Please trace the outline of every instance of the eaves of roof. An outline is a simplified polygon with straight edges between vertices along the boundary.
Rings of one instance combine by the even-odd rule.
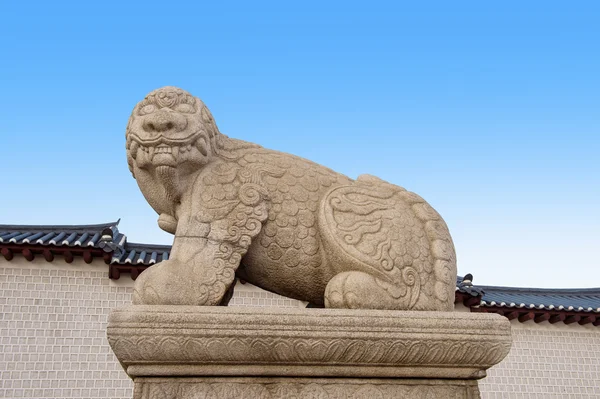
[[[103,258],[108,264],[115,253],[121,253],[126,241],[126,236],[118,231],[119,219],[115,222],[85,225],[0,225],[0,252],[6,260],[11,260],[16,253],[20,253],[29,261],[33,261],[35,257],[41,255],[49,262],[54,261],[56,255],[62,255],[67,263],[72,263],[75,257],[81,256],[86,263],[91,263],[94,258]]]
[[[589,312],[600,313],[600,288],[582,289],[553,289],[525,288],[482,286],[484,293],[480,305],[482,307],[497,307],[539,310],[543,309],[550,310],[562,310],[578,312]]]
[[[125,239],[125,235],[118,232],[118,226],[120,220],[115,222],[90,225],[0,225],[0,244],[29,245],[35,245],[61,247],[62,246],[88,248],[105,248],[107,242],[113,243],[117,246],[122,245]]]
[[[126,243],[126,244],[121,254],[114,254],[110,262],[109,273],[109,278],[114,279],[119,279],[122,273],[129,274],[134,281],[139,274],[152,265],[169,259],[171,246],[165,245],[151,245],[135,243]]]
[[[517,319],[521,322],[532,320],[536,323],[547,321],[551,324],[561,322],[566,324],[577,323],[581,325],[590,324],[600,327],[600,288],[570,289],[555,289],[485,286],[474,286],[470,283],[464,285],[460,276],[457,280],[456,302],[461,302],[473,312],[496,313],[503,315],[510,320]]]

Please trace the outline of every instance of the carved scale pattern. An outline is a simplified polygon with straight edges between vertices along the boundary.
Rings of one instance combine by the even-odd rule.
[[[119,337],[112,334],[109,338],[110,344],[122,363],[141,362],[147,361],[234,364],[253,362],[267,362],[276,364],[359,365],[385,364],[392,365],[430,365],[434,364],[478,366],[490,367],[502,360],[510,348],[510,342],[484,343],[477,342],[475,337],[471,342],[464,339],[460,341],[436,340],[402,342],[397,340],[360,340],[344,339],[326,340],[298,338],[262,337],[241,337],[237,338],[215,337],[210,338],[140,335],[133,337]]]
[[[261,184],[267,192],[270,206],[268,218],[265,223],[264,230],[259,239],[260,252],[264,254],[265,261],[277,266],[284,266],[288,268],[304,267],[315,268],[322,266],[320,236],[316,220],[316,212],[322,196],[331,186],[349,182],[349,179],[310,161],[290,155],[262,149],[246,154],[237,161],[240,167],[247,169],[267,169],[272,171],[261,178]]]

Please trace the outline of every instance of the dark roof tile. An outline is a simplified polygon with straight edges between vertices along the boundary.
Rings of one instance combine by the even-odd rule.
[[[42,245],[59,247],[64,246],[86,247],[101,248],[101,240],[104,236],[112,242],[116,242],[117,246],[122,245],[126,237],[118,231],[118,227],[119,220],[115,222],[90,225],[0,225],[0,244],[12,244],[21,245],[25,244],[34,245]]]
[[[479,286],[485,293],[482,297],[481,306],[486,307],[496,307],[519,308],[554,310],[565,310],[579,312],[589,312],[600,313],[600,288],[582,289],[551,289],[529,288],[506,287],[490,286]]]
[[[123,253],[114,255],[110,263],[113,264],[151,265],[168,259],[169,253],[171,249],[171,246],[165,245],[149,245],[134,243],[125,243]]]

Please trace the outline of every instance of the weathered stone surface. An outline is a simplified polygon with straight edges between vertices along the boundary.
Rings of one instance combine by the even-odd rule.
[[[108,334],[109,343],[130,376],[160,375],[167,370],[169,375],[279,375],[387,377],[414,376],[436,378],[466,378],[481,377],[483,370],[499,362],[508,353],[510,346],[510,325],[507,319],[495,314],[399,311],[320,309],[267,309],[181,306],[131,306],[113,311],[109,317]]]
[[[133,110],[127,129],[127,155],[129,166],[145,197],[159,215],[158,226],[175,235],[171,259],[150,268],[136,281],[134,304],[217,305],[222,302],[236,275],[260,287],[279,294],[332,308],[357,308],[450,311],[453,306],[456,267],[455,250],[446,225],[438,213],[419,196],[372,176],[363,175],[354,180],[305,159],[263,148],[255,144],[229,138],[220,133],[210,112],[201,100],[180,89],[166,86],[149,94]]]
[[[109,317],[108,334],[109,343],[129,376],[135,380],[136,398],[226,398],[230,397],[299,398],[409,397],[424,398],[452,397],[463,398],[477,397],[476,380],[485,376],[485,370],[503,359],[511,348],[510,324],[506,318],[493,314],[375,310],[315,309],[266,309],[182,306],[131,306],[113,311]]]
[[[260,378],[177,378],[173,379],[149,378],[136,379],[134,399],[219,399],[223,398],[250,399],[412,399],[480,399],[477,381],[447,380],[368,379],[354,379]]]

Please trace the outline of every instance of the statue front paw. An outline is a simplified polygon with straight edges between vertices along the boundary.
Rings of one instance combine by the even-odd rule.
[[[202,295],[202,291],[206,291],[206,287],[197,281],[198,276],[192,276],[192,269],[174,260],[168,260],[160,263],[149,268],[139,275],[134,284],[133,304],[138,305],[213,305],[207,302],[207,295]]]

